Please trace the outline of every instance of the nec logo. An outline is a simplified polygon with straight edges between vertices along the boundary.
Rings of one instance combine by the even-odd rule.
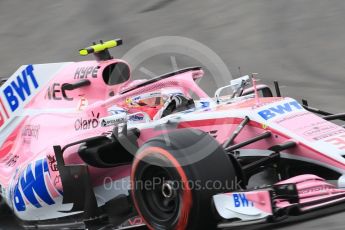
[[[21,75],[17,76],[9,85],[4,88],[3,93],[10,108],[12,112],[16,111],[19,107],[21,103],[25,101],[32,93],[33,89],[37,89],[39,86],[33,71],[34,71],[33,65],[29,65],[22,71]]]
[[[237,193],[233,194],[234,205],[236,208],[243,207],[254,207],[254,203],[253,202],[248,200],[245,194],[244,194]]]
[[[292,112],[296,110],[301,110],[303,109],[301,105],[296,101],[291,101],[293,102],[284,103],[284,104],[269,108],[265,110],[263,110],[257,113],[263,118],[263,119],[268,120],[273,118],[279,115],[282,115],[287,113]]]

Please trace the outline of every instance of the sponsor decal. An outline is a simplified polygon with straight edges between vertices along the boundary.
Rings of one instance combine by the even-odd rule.
[[[134,226],[144,224],[144,223],[141,217],[134,217],[128,220],[129,226]]]
[[[101,124],[102,127],[114,126],[120,123],[122,123],[126,122],[126,118],[122,117],[118,118],[108,119],[102,119]]]
[[[7,166],[10,167],[14,167],[16,164],[19,158],[19,156],[15,154],[12,154],[11,152],[9,159],[6,163]]]
[[[13,197],[13,202],[15,209],[19,212],[25,211],[27,205],[25,201],[37,208],[41,208],[43,203],[48,204],[46,205],[51,205],[55,204],[55,203],[46,185],[45,176],[50,174],[49,173],[48,165],[47,161],[42,159],[35,162],[35,164],[29,164],[22,174],[19,176],[18,183],[14,186]]]
[[[217,138],[217,134],[218,130],[211,130],[207,132],[208,134],[215,138]]]
[[[137,101],[143,98],[141,96],[137,96],[133,98],[132,101]]]
[[[345,133],[345,129],[341,128],[335,124],[325,121],[323,121],[323,123],[320,122],[311,128],[309,128],[305,131],[304,131],[302,135],[313,140],[317,141],[330,137],[336,136],[340,134]]]
[[[20,75],[19,75],[8,84],[2,91],[2,92],[5,97],[5,101],[9,107],[11,111],[11,112],[15,112],[21,105],[23,103],[27,100],[27,98],[33,94],[33,91],[39,87],[39,85],[36,79],[36,77],[34,73],[34,69],[32,65],[28,65],[22,72]]]
[[[65,90],[62,90],[62,85],[59,83],[53,83],[53,84],[49,86],[46,93],[46,97],[45,98],[49,100],[53,100],[57,101],[60,100],[73,101],[73,98],[68,96]]]
[[[293,102],[289,102],[272,107],[269,108],[261,111],[257,113],[264,119],[267,120],[283,115],[296,111],[301,110],[303,109],[301,105],[296,101],[291,101]]]
[[[324,139],[330,137],[335,136],[342,133],[345,133],[345,130],[339,129],[337,130],[332,132],[326,133],[324,134],[313,138],[313,140],[317,140],[316,141]]]
[[[232,195],[233,197],[234,205],[236,208],[243,207],[254,207],[254,203],[253,202],[248,200],[245,194],[241,193],[233,193]]]
[[[147,93],[133,97],[132,100],[134,101],[138,101],[144,99],[155,97],[160,97],[163,95],[159,92],[149,92],[151,93]]]
[[[10,124],[11,120],[19,114],[29,102],[33,99],[34,95],[38,93],[43,86],[52,79],[61,68],[71,63],[52,63],[50,64],[46,64],[30,65],[22,66],[5,82],[1,85],[0,90],[0,130],[2,130],[6,125]]]
[[[79,101],[77,106],[77,110],[80,111],[84,110],[88,105],[89,104],[87,99],[85,97],[81,97]]]
[[[328,142],[336,147],[341,150],[345,150],[345,135],[342,135],[338,137],[335,137],[325,140],[325,142]]]
[[[337,127],[332,124],[333,125],[329,124],[328,124],[321,126],[317,126],[313,127],[310,129],[304,132],[303,135],[308,136],[312,136],[324,133],[325,132],[326,132],[336,129]]]
[[[127,113],[125,112],[127,111],[122,108],[117,106],[113,106],[109,108],[108,109],[108,113],[111,115],[115,115],[123,113]]]
[[[318,186],[304,189],[297,191],[301,194],[304,194],[317,192],[330,190],[335,189],[332,186],[328,185],[320,185],[322,186]]]
[[[55,172],[58,171],[56,158],[55,155],[47,155],[47,156],[49,167],[51,170],[51,171]]]
[[[147,93],[130,98],[128,98],[126,99],[126,103],[132,105],[141,106],[142,104],[140,103],[142,103],[146,104],[145,100],[148,99],[161,98],[162,96],[163,95],[159,92],[149,92],[151,93]]]
[[[97,78],[98,71],[100,67],[101,66],[90,66],[86,67],[80,67],[76,70],[74,75],[74,79],[86,79],[90,77],[95,78]]]
[[[118,226],[119,229],[132,227],[134,226],[143,225],[145,224],[141,217],[137,216],[133,217],[125,221],[125,222]]]
[[[275,119],[275,123],[279,124],[291,122],[294,123],[297,121],[295,120],[302,119],[306,119],[306,117],[308,117],[311,113],[306,111],[305,112],[297,113],[298,114],[292,113],[276,120]]]
[[[92,118],[85,119],[81,117],[75,121],[75,125],[74,126],[76,131],[87,130],[97,128],[99,125],[99,120],[100,113],[98,113],[95,115],[93,111],[92,113]]]
[[[208,101],[200,101],[201,107],[202,108],[206,108],[210,107],[210,102]]]
[[[144,120],[144,115],[142,114],[134,114],[136,115],[131,115],[128,120],[131,121],[140,121]]]
[[[22,132],[22,137],[32,137],[36,139],[38,139],[40,127],[40,125],[28,125],[24,126],[24,128]]]
[[[274,120],[275,123],[288,130],[289,130],[303,138],[309,141],[319,141],[330,137],[337,136],[340,134],[345,133],[345,129],[337,125],[327,121],[314,114],[304,110],[296,113],[290,113],[286,115],[280,117]]]

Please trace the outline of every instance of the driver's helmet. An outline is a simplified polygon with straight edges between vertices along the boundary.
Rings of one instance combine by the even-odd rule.
[[[130,113],[139,112],[143,112],[149,115],[151,119],[153,119],[159,110],[163,107],[165,103],[171,96],[178,95],[183,95],[183,93],[180,89],[176,88],[171,88],[167,89],[163,89],[146,93],[132,97],[126,99],[125,106],[129,111]]]

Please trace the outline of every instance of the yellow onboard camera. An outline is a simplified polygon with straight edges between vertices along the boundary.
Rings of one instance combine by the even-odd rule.
[[[122,45],[122,40],[120,39],[115,39],[113,40],[107,41],[105,42],[101,41],[98,44],[94,43],[94,45],[79,50],[79,54],[82,56],[85,56],[89,54],[94,54],[97,60],[107,60],[112,59],[112,57],[109,52],[108,49],[116,47]]]

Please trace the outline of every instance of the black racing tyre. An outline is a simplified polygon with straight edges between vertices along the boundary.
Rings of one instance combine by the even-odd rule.
[[[189,129],[181,129],[151,139],[140,148],[137,153],[132,166],[131,180],[132,186],[132,197],[134,205],[139,214],[145,222],[148,228],[156,230],[183,230],[216,229],[217,219],[212,206],[212,198],[215,194],[227,192],[236,189],[238,178],[236,178],[235,168],[223,149],[213,137],[206,133],[199,130]],[[195,154],[203,156],[195,162]]]

